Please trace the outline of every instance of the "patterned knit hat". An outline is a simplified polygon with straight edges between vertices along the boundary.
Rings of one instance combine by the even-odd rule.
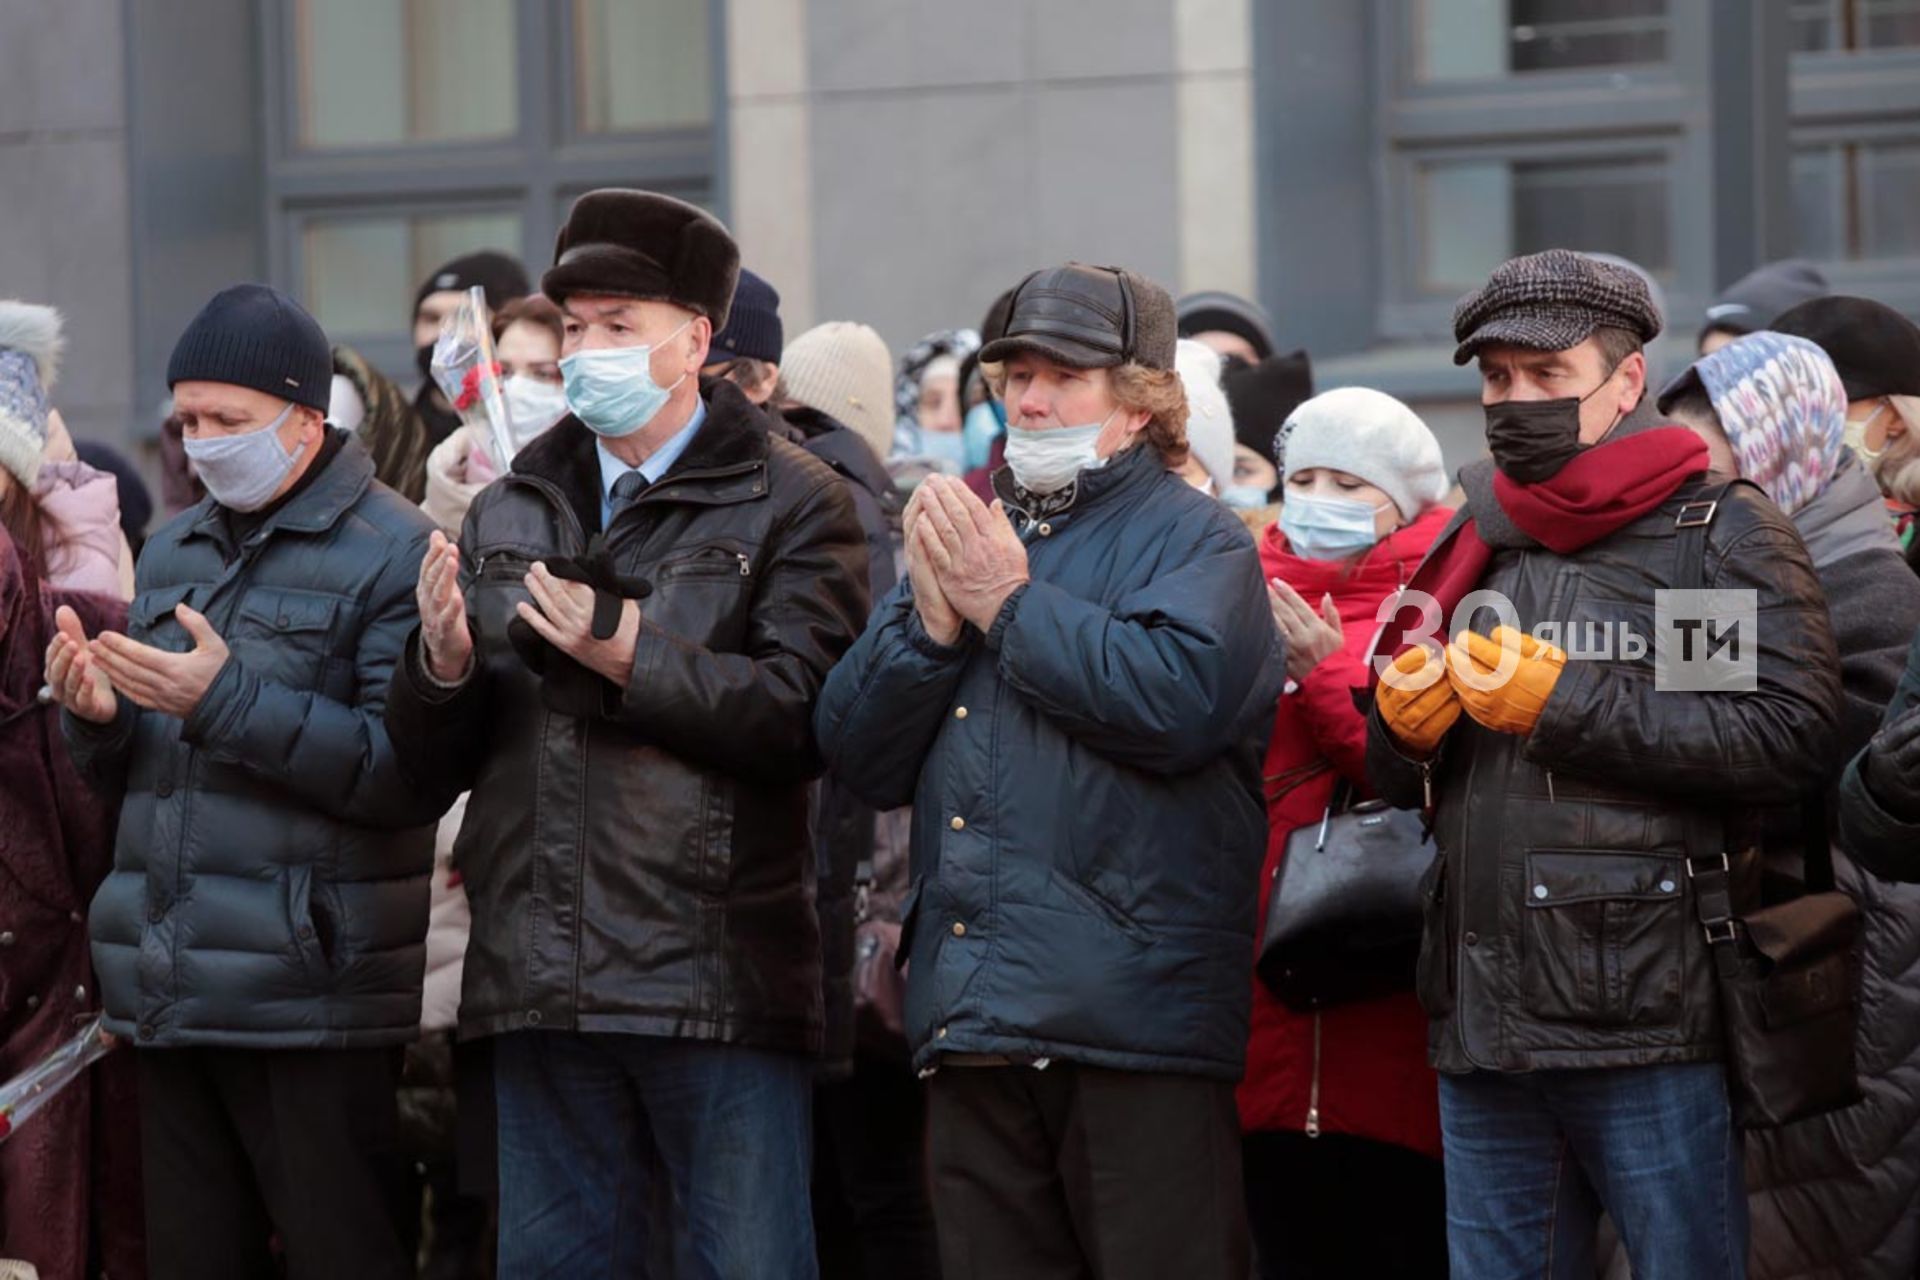
[[[52,307],[16,301],[0,301],[0,465],[29,489],[36,483],[47,439],[50,408],[48,393],[56,378],[64,341],[61,314]]]
[[[781,379],[791,399],[850,426],[883,461],[890,452],[895,422],[891,391],[893,382],[892,357],[884,340],[875,330],[863,324],[837,321],[819,325],[796,337],[780,356]]]
[[[1759,485],[1787,515],[1792,515],[1826,488],[1841,463],[1848,398],[1838,372],[1824,351],[1808,339],[1762,330],[1737,339],[1699,361],[1659,398],[1663,407],[1676,401],[1695,380],[1706,391],[1737,461],[1741,476]]]
[[[1645,344],[1660,334],[1662,321],[1644,280],[1632,269],[1566,249],[1552,249],[1510,260],[1494,270],[1485,286],[1462,299],[1454,312],[1455,364],[1464,366],[1485,345],[1504,343],[1542,351],[1564,351],[1578,345],[1603,326],[1632,331]]]

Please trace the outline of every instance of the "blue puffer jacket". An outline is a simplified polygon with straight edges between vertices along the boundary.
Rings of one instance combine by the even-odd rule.
[[[1004,472],[998,490],[1029,549],[1031,582],[1011,597],[988,636],[969,629],[955,647],[940,646],[922,629],[906,582],[881,605],[861,640],[828,678],[815,721],[835,774],[879,810],[914,803],[913,880],[904,909],[900,955],[910,958],[907,1028],[918,1068],[947,1052],[1059,1058],[1112,1068],[1237,1078],[1243,1070],[1259,871],[1266,837],[1258,770],[1284,670],[1252,538],[1226,508],[1166,472],[1155,450],[1143,445],[1084,477],[1068,510],[1036,518],[1019,509]]]
[[[414,586],[432,524],[416,508],[374,479],[372,463],[360,445],[345,442],[313,464],[325,468],[235,546],[224,512],[207,499],[154,534],[140,559],[128,631],[133,639],[176,653],[192,647],[173,611],[182,601],[207,616],[232,655],[186,721],[121,700],[118,717],[104,726],[62,716],[73,757],[96,789],[125,796],[112,870],[92,901],[92,950],[109,1030],[147,1048],[196,1045],[259,1048],[362,1047],[406,1042],[418,1034],[436,801],[402,774],[382,721],[389,676],[417,619]]]

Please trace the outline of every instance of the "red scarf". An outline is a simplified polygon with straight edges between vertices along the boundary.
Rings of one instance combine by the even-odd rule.
[[[1495,471],[1493,495],[1504,513],[1524,533],[1557,554],[1569,554],[1603,538],[1660,506],[1689,478],[1708,469],[1707,446],[1692,431],[1681,427],[1660,427],[1604,443],[1580,452],[1549,480],[1530,485],[1522,485]],[[1478,585],[1493,554],[1469,517],[1431,551],[1409,584],[1408,592],[1424,592],[1440,603],[1443,623],[1450,622],[1457,603]],[[1374,655],[1396,656],[1409,645],[1405,620],[1397,613],[1376,642]]]

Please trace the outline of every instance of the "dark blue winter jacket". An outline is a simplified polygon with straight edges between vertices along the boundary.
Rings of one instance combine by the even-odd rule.
[[[906,582],[879,607],[865,634],[828,678],[815,722],[834,773],[878,809],[914,803],[913,879],[904,910],[900,954],[910,959],[906,1023],[917,1067],[932,1066],[943,1052],[1057,1058],[1113,1068],[1238,1078],[1244,1064],[1259,871],[1267,837],[1258,770],[1284,670],[1253,540],[1229,510],[1167,472],[1154,448],[1141,446],[1082,476],[1069,509],[1040,517],[1023,510],[1005,472],[996,485],[1029,550],[1031,582],[1011,597],[987,636],[969,627],[954,647],[938,645],[921,626]]]

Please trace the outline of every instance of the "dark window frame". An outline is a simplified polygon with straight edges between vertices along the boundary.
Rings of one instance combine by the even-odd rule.
[[[293,0],[258,0],[264,167],[261,214],[269,279],[299,296],[305,280],[300,230],[315,217],[348,214],[404,216],[513,210],[521,220],[521,243],[499,247],[519,253],[537,282],[568,204],[578,193],[602,186],[636,186],[700,200],[724,219],[728,202],[725,0],[705,0],[712,71],[710,122],[704,126],[626,133],[580,133],[575,126],[575,5],[569,0],[515,0],[515,28],[520,127],[511,138],[325,149],[305,149],[297,143],[299,75]],[[396,317],[394,329],[378,333],[329,333],[333,341],[352,346],[377,367],[405,382],[416,378],[406,317]]]

